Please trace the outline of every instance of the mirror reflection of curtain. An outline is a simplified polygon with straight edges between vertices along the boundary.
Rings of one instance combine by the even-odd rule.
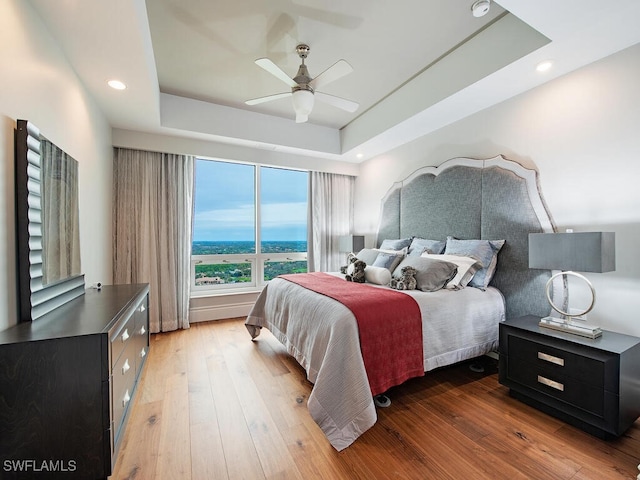
[[[47,285],[77,275],[81,274],[80,255],[79,216],[78,193],[78,164],[74,159],[48,140],[42,138],[41,143],[42,173],[41,181],[42,195],[43,256],[43,284]]]
[[[154,333],[189,328],[190,265],[192,226],[194,157],[190,156],[114,148],[114,208],[113,212],[114,230],[113,235],[114,283],[150,283],[149,305],[150,332]]]
[[[351,234],[353,225],[353,209],[355,177],[344,175],[321,172],[310,172],[310,182],[308,236],[308,268],[309,272],[318,271],[338,271],[346,261],[346,255],[344,259],[339,252],[338,240],[340,236]]]

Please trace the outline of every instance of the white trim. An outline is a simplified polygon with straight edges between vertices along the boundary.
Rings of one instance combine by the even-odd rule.
[[[206,306],[190,308],[189,315],[189,322],[193,323],[241,317],[245,317],[250,313],[251,309],[255,303],[255,299],[252,301],[229,304],[224,305]]]
[[[383,197],[381,201],[381,212],[380,217],[382,217],[383,208],[384,204],[394,191],[408,184],[418,177],[425,174],[430,174],[436,176],[452,167],[460,166],[464,166],[481,169],[487,168],[495,166],[512,172],[521,178],[525,180],[531,204],[544,232],[549,233],[555,232],[555,227],[549,212],[543,202],[538,177],[538,172],[532,169],[528,169],[516,162],[508,159],[501,155],[498,155],[494,157],[486,159],[475,159],[467,157],[458,157],[447,160],[438,166],[425,166],[416,170],[403,180],[394,183],[389,189]],[[383,218],[379,218],[378,231],[379,231],[382,219]]]

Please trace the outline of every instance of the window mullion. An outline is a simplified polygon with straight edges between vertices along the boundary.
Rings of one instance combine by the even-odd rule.
[[[264,264],[262,256],[261,225],[261,187],[260,189],[261,181],[261,165],[255,165],[255,176],[254,185],[255,191],[254,195],[255,207],[254,209],[256,218],[255,219],[256,256],[254,272],[256,276],[255,279],[255,285],[260,285],[263,283],[264,275]]]

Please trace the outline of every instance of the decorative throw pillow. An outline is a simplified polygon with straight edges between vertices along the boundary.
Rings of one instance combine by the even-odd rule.
[[[412,238],[407,238],[403,239],[384,239],[379,248],[383,250],[393,250],[398,251],[404,248],[408,248],[411,243]]]
[[[413,256],[417,256],[419,257],[422,253],[439,254],[443,253],[446,245],[446,241],[440,241],[414,237],[412,240],[408,250],[408,255]]]
[[[380,251],[373,249],[365,248],[356,254],[357,258],[363,261],[368,265],[373,265]]]
[[[476,258],[463,256],[443,254],[423,254],[421,258],[427,258],[454,263],[457,267],[457,272],[454,278],[446,284],[446,288],[453,289],[458,289],[463,288],[468,285],[474,275],[481,267],[481,262]]]
[[[381,285],[388,285],[391,280],[391,272],[387,268],[381,267],[376,267],[371,265],[367,265],[364,272],[365,274],[365,281],[371,283]]]
[[[449,236],[446,241],[445,254],[469,256],[477,258],[481,261],[482,265],[481,269],[477,272],[469,283],[469,285],[478,288],[483,289],[487,288],[496,270],[498,253],[505,243],[505,240],[462,240]]]
[[[398,279],[402,277],[402,269],[408,266],[413,267],[416,271],[415,278],[417,283],[416,289],[427,292],[433,292],[442,289],[447,283],[455,278],[459,267],[454,263],[435,259],[416,256],[406,256],[396,268],[393,273],[392,277]]]
[[[373,262],[373,266],[386,268],[389,272],[393,272],[393,271],[402,260],[404,256],[404,253],[395,252],[391,252],[379,251],[375,261]]]

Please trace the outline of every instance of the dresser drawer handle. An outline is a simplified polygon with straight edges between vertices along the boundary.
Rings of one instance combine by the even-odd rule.
[[[560,366],[564,366],[564,359],[540,352],[538,352],[538,359],[546,361]]]
[[[130,366],[128,360],[129,359],[126,359],[122,368],[122,372],[123,376],[130,368]]]
[[[127,341],[128,340],[130,336],[128,332],[128,329],[125,329],[125,330],[121,336],[121,340],[123,343]]]
[[[564,391],[564,386],[563,384],[546,378],[539,375],[537,377],[537,381],[542,384],[550,387],[560,391]]]
[[[142,348],[140,353],[140,357],[143,358],[145,357],[147,352],[146,353],[146,348]]]
[[[141,335],[145,335],[146,334],[146,330],[145,326],[142,326],[139,331],[140,336]]]
[[[127,389],[123,397],[122,403],[123,407],[126,407],[131,398],[129,392],[129,390]]]

